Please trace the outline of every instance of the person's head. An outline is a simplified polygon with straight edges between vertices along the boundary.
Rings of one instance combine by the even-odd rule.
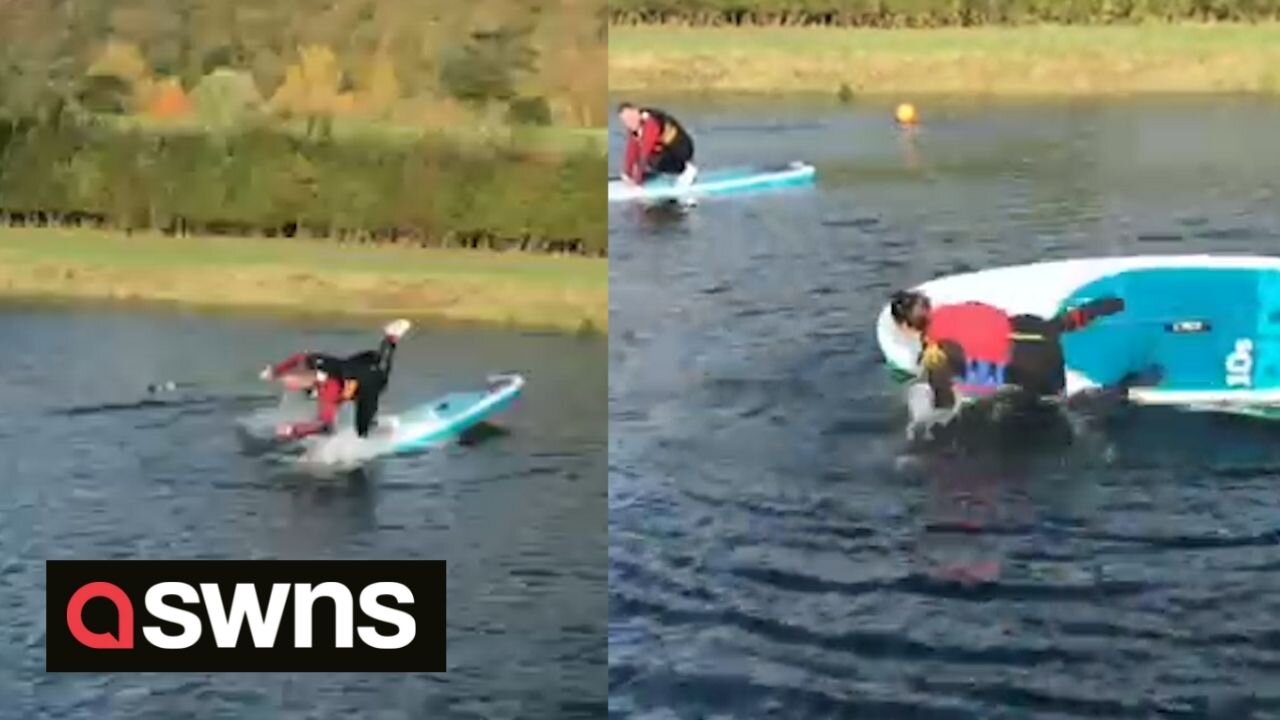
[[[617,114],[621,123],[628,131],[633,132],[637,131],[641,124],[641,112],[635,105],[629,102],[623,102],[618,105]]]
[[[901,290],[894,293],[890,300],[890,309],[893,320],[899,327],[919,332],[924,332],[928,324],[931,308],[931,302],[925,294],[915,290]]]

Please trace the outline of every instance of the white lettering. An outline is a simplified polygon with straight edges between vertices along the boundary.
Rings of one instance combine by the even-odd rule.
[[[392,634],[383,634],[373,625],[355,626],[355,611],[351,590],[337,582],[287,584],[273,583],[264,612],[254,583],[235,584],[230,607],[226,607],[219,587],[212,583],[199,584],[199,590],[182,582],[161,582],[148,589],[145,598],[146,611],[158,621],[181,626],[181,633],[169,634],[159,625],[143,626],[142,633],[150,645],[163,650],[183,650],[196,645],[203,633],[203,617],[177,606],[203,604],[217,648],[235,648],[246,623],[255,648],[274,648],[289,600],[290,590],[294,589],[294,648],[312,648],[314,640],[314,606],[317,600],[326,599],[333,601],[335,616],[334,644],[338,648],[353,648],[356,634],[364,645],[378,650],[394,650],[406,647],[416,639],[416,621],[412,614],[380,602],[380,598],[387,597],[400,604],[414,603],[413,592],[400,582],[378,582],[365,587],[359,594],[359,609],[370,620],[395,626]]]
[[[1253,342],[1247,338],[1243,338],[1236,341],[1233,352],[1228,355],[1225,362],[1226,376],[1226,384],[1230,387],[1250,387],[1252,383],[1251,378],[1253,366]]]
[[[337,582],[325,582],[315,586],[304,583],[295,585],[294,601],[295,611],[295,648],[313,648],[312,606],[317,598],[328,598],[334,602],[335,612],[335,648],[352,648],[354,643],[353,636],[354,613],[352,596],[349,589]]]
[[[161,582],[149,588],[145,596],[145,606],[149,614],[158,620],[179,625],[183,628],[182,633],[175,635],[166,634],[160,626],[146,626],[141,629],[148,643],[158,648],[168,650],[179,650],[189,648],[197,642],[202,634],[202,626],[199,616],[189,611],[180,609],[166,603],[164,599],[170,596],[177,597],[182,604],[197,604],[201,601],[199,595],[193,587],[185,583],[175,582]]]
[[[414,601],[412,592],[402,584],[391,582],[378,582],[365,587],[360,594],[360,609],[371,619],[391,624],[397,626],[397,632],[389,636],[378,633],[375,627],[363,626],[357,629],[362,642],[372,648],[383,650],[392,650],[404,648],[416,638],[416,626],[413,616],[403,611],[378,603],[379,596],[389,596],[399,603],[408,604]]]
[[[258,648],[268,648],[274,645],[288,597],[290,584],[273,583],[265,616],[262,610],[254,585],[249,583],[236,583],[229,613],[225,608],[217,584],[206,583],[200,585],[216,644],[219,648],[231,648],[235,646],[243,625],[247,618],[254,646]]]

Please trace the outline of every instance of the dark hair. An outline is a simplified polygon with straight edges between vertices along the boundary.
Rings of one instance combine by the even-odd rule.
[[[628,101],[623,101],[617,106],[616,113],[620,114],[624,111],[632,109],[636,109],[636,106],[632,103]]]
[[[920,304],[927,301],[927,296],[918,291],[910,290],[899,290],[892,295],[890,301],[891,314],[894,321],[900,324],[906,324],[911,318],[912,311]]]

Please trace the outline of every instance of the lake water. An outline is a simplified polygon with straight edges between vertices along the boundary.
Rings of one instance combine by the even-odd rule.
[[[255,375],[262,366],[303,348],[352,353],[377,344],[378,327],[154,312],[0,307],[0,598],[0,718],[471,718],[598,717],[605,711],[605,586],[606,365],[603,339],[418,326],[402,343],[382,407],[389,411],[454,390],[481,387],[488,372],[519,371],[529,380],[523,398],[500,421],[505,431],[471,445],[376,461],[362,472],[318,475],[247,452],[236,432],[236,419],[274,402]],[[448,561],[448,673],[436,675],[320,674],[44,674],[44,559],[443,559]],[[190,383],[190,388],[151,397],[145,387],[167,379]]]
[[[609,703],[613,717],[748,718],[1280,717],[1280,516],[1280,426],[1205,415],[1124,412],[1086,438],[1022,436],[967,450],[907,446],[906,417],[876,348],[872,322],[890,291],[944,274],[1050,258],[1200,251],[1274,253],[1280,248],[1280,102],[1243,97],[987,104],[920,101],[924,125],[911,134],[894,128],[889,105],[676,98],[660,103],[695,132],[700,167],[810,160],[820,176],[812,189],[740,199],[709,200],[687,215],[611,207]]]

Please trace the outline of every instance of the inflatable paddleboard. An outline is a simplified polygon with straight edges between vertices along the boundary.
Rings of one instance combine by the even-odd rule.
[[[512,374],[490,377],[487,390],[450,393],[424,404],[379,420],[378,429],[370,435],[375,440],[385,436],[393,452],[403,452],[423,449],[456,439],[477,424],[506,409],[521,394],[525,381],[520,375]]]
[[[516,374],[490,376],[486,389],[450,393],[397,413],[378,416],[368,436],[359,438],[346,417],[340,430],[330,435],[313,436],[301,439],[302,462],[328,465],[357,463],[381,456],[419,451],[443,445],[459,439],[464,433],[508,408],[520,395],[525,383],[524,378]]]
[[[610,180],[608,186],[609,203],[629,201],[664,201],[738,194],[757,191],[804,186],[813,183],[817,170],[811,165],[795,161],[787,165],[776,167],[744,167],[713,170],[701,170],[691,185],[681,188],[675,186],[675,176],[660,175],[638,186],[628,184],[620,180]]]
[[[1012,314],[1029,314],[1047,318],[1096,298],[1118,296],[1126,302],[1123,312],[1098,319],[1081,330],[1062,335],[1068,395],[1114,384],[1128,373],[1159,365],[1164,375],[1156,386],[1130,389],[1131,402],[1272,417],[1280,410],[1280,258],[1247,256],[1176,255],[1068,260],[999,268],[935,279],[916,288],[928,294],[935,306],[970,301],[986,302]],[[877,320],[877,339],[887,362],[902,381],[918,376],[919,341],[896,327],[886,304]]]

